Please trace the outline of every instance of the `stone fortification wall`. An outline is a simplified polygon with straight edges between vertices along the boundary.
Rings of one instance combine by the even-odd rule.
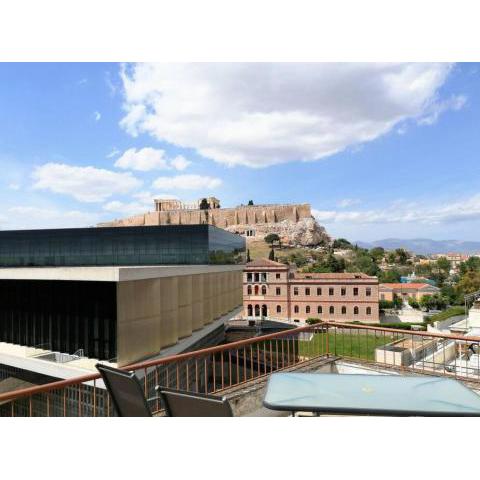
[[[262,240],[269,233],[277,233],[284,243],[296,245],[311,246],[327,243],[331,241],[324,228],[318,224],[311,214],[310,204],[299,204],[281,205],[275,204],[268,205],[240,206],[233,208],[212,208],[207,210],[193,209],[186,209],[160,210],[100,224],[99,227],[108,226],[138,226],[173,225],[210,224],[234,233],[244,235],[251,240]]]
[[[302,219],[311,218],[311,210],[309,204],[296,204],[294,205],[265,205],[243,206],[232,208],[223,208],[204,210],[200,210],[196,209],[188,210],[183,209],[151,212],[100,224],[97,226],[131,226],[154,225],[177,224],[191,224],[208,223],[222,228],[233,227],[239,225],[275,224],[284,221],[297,222]]]

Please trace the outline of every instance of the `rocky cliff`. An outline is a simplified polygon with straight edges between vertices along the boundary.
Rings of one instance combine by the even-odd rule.
[[[327,243],[331,240],[324,227],[320,226],[313,217],[302,218],[297,221],[287,220],[283,220],[279,222],[271,223],[258,223],[254,225],[238,225],[225,228],[233,233],[239,230],[247,231],[251,230],[255,232],[255,236],[249,238],[261,240],[270,233],[274,233],[278,234],[283,244],[299,245],[304,246],[315,246]]]

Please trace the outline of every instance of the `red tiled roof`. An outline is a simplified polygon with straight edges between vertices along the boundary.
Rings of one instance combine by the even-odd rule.
[[[422,289],[426,287],[433,287],[434,289],[438,288],[426,283],[383,283],[379,286],[394,289]]]
[[[329,273],[331,272],[323,273],[309,273],[297,272],[294,274],[295,278],[304,279],[312,278],[313,279],[368,279],[375,278],[377,277],[372,277],[360,272],[348,273]]]
[[[261,259],[257,259],[250,262],[246,264],[246,267],[260,268],[277,267],[288,268],[288,266],[282,263],[277,262],[267,259],[263,258]]]

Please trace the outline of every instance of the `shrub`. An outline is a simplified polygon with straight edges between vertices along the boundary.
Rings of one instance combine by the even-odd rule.
[[[308,325],[312,325],[317,324],[321,322],[321,320],[317,318],[308,318],[306,321],[306,322]]]

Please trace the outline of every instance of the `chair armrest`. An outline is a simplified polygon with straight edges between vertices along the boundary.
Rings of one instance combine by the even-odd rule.
[[[159,396],[154,396],[156,397],[147,398],[146,401],[149,402],[156,400],[161,400],[163,399]]]

